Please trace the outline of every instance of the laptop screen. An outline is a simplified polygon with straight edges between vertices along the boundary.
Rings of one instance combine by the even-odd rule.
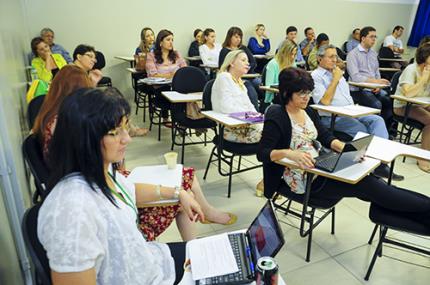
[[[254,263],[262,256],[269,256],[274,257],[283,245],[285,243],[282,231],[280,227],[275,214],[270,199],[262,209],[251,225],[248,229],[247,233],[250,243],[251,250],[253,255]]]

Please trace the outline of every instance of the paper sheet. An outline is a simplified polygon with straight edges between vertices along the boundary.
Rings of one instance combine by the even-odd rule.
[[[217,276],[233,273],[239,271],[227,234],[223,234],[192,240],[187,243],[187,251],[190,257],[193,280],[197,280]]]

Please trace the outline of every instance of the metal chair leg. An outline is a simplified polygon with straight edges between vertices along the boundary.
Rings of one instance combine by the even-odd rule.
[[[230,198],[231,196],[231,190],[232,178],[232,174],[234,159],[234,154],[231,158],[231,160],[229,164],[229,174],[228,178],[229,176],[228,187],[228,193],[227,197]]]
[[[334,206],[331,210],[331,217],[332,215],[331,224],[332,222],[331,227],[331,234],[334,235],[335,233],[335,208]]]
[[[314,216],[315,210],[313,210],[312,209],[311,214],[309,221],[309,231],[308,235],[307,250],[305,262],[310,262],[311,249],[312,243],[313,226]]]
[[[203,178],[203,180],[205,180],[207,176],[210,165],[212,161],[212,158],[217,147],[218,146],[214,146],[212,150],[207,164]]]
[[[181,155],[181,164],[184,165],[184,157],[185,153],[184,155],[185,147],[185,136],[186,138],[185,131],[182,135],[182,144],[181,148],[182,146]]]
[[[368,242],[369,245],[372,244],[374,237],[379,227],[380,226],[376,225],[375,226]]]
[[[382,251],[382,249],[383,241],[387,232],[387,228],[385,227],[381,227],[383,228],[382,230],[381,237],[378,243],[377,247],[375,251],[368,269],[366,274],[364,278],[367,282],[369,279],[370,275],[372,271],[377,258],[379,254],[378,253]]]

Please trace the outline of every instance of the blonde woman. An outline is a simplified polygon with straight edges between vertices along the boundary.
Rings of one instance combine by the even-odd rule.
[[[213,85],[211,99],[213,110],[217,112],[228,114],[238,112],[257,112],[248,95],[248,90],[241,78],[250,68],[247,55],[244,51],[239,49],[228,53],[221,67]],[[224,133],[224,139],[232,142],[249,144],[258,143],[261,137],[262,125],[257,124],[238,128],[225,128]]]
[[[265,84],[267,86],[275,85],[279,83],[278,78],[280,71],[286,68],[291,67],[295,67],[296,63],[295,64],[295,59],[297,54],[298,46],[295,42],[290,40],[286,40],[282,45],[273,59],[269,61],[266,67]],[[271,104],[274,98],[274,92],[266,92],[265,95],[265,101],[264,99],[265,104]]]
[[[265,26],[262,24],[257,24],[255,28],[255,36],[250,38],[249,40],[248,47],[251,52],[255,55],[263,55],[269,52],[270,50],[270,41],[265,33]]]

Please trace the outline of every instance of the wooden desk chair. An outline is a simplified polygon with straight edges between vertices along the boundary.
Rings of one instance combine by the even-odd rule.
[[[258,143],[252,144],[247,144],[231,142],[224,139],[223,135],[225,127],[219,124],[218,133],[213,139],[214,146],[211,152],[204,174],[203,179],[206,179],[210,165],[214,162],[218,164],[218,172],[220,175],[228,177],[228,199],[231,195],[232,176],[235,174],[247,171],[261,167],[261,164],[256,165],[250,162],[251,165],[245,168],[241,167],[243,156],[252,156],[256,155],[258,147]],[[211,95],[214,80],[209,80],[206,85],[203,92],[203,107],[205,111],[212,110]],[[227,164],[228,168],[227,172],[222,169],[222,163]],[[235,160],[235,157],[238,157],[237,166],[236,170],[233,170]],[[248,89],[256,92],[252,85],[246,85]]]
[[[175,145],[181,146],[181,164],[184,164],[185,148],[186,145],[201,144],[207,145],[207,132],[202,133],[204,137],[203,141],[189,142],[185,143],[185,138],[189,129],[191,135],[191,130],[202,129],[212,129],[216,132],[216,123],[206,118],[198,119],[194,120],[187,117],[186,113],[187,103],[172,103],[171,111],[172,121],[172,141],[171,150],[173,150]],[[185,93],[202,92],[206,83],[206,76],[199,68],[192,66],[187,67],[183,67],[176,72],[172,80],[172,90],[181,93]],[[182,140],[178,142],[176,139],[179,134]]]
[[[428,237],[430,236],[430,228],[418,222],[407,217],[402,216],[398,213],[378,206],[372,203],[369,212],[369,218],[378,226],[380,226],[380,238],[366,274],[364,278],[367,282],[375,264],[377,257],[382,257],[382,251],[384,243],[392,245],[422,254],[430,256],[430,249],[421,247],[418,245],[409,243],[388,237],[387,234],[388,229]],[[417,196],[422,194],[416,193]]]
[[[399,136],[399,142],[406,144],[411,144],[411,140],[412,132],[416,129],[421,130],[417,136],[412,143],[419,143],[418,139],[424,126],[421,122],[408,117],[409,115],[410,109],[412,105],[411,103],[407,103],[405,108],[405,112],[404,116],[396,115],[393,111],[393,118],[395,122],[403,124],[400,131],[396,130]],[[401,73],[401,71],[394,73],[391,83],[391,90],[390,95],[395,95]]]

